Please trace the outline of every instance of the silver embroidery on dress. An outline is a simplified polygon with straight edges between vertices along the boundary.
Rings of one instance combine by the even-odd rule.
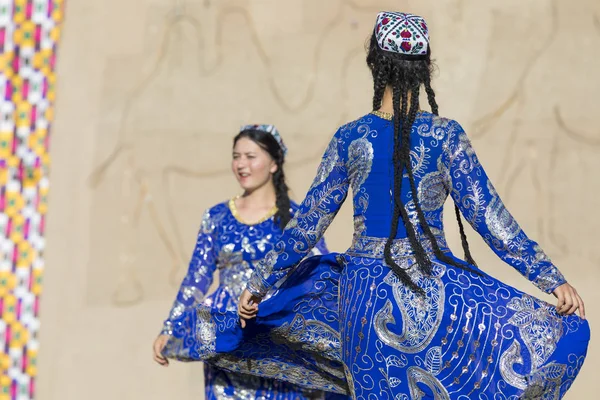
[[[433,211],[442,208],[448,196],[448,175],[441,171],[436,171],[425,175],[418,184],[418,193],[419,203],[423,211]]]
[[[497,193],[490,182],[488,180],[488,190],[493,197],[485,211],[485,218],[486,224],[491,234],[496,238],[504,243],[506,243],[516,237],[521,231],[519,225],[510,213],[505,207]]]
[[[521,355],[521,347],[518,341],[514,340],[510,347],[500,356],[500,372],[504,380],[508,382],[511,386],[523,389],[527,388],[527,383],[525,377],[515,372],[513,368],[515,364],[523,364],[523,359]]]
[[[409,387],[411,398],[413,400],[419,400],[424,399],[425,394],[418,386],[418,384],[422,384],[428,387],[433,393],[433,400],[450,400],[449,394],[440,381],[437,379],[430,373],[421,368],[415,366],[408,368],[407,373]]]
[[[392,313],[393,306],[391,301],[387,300],[384,307],[375,314],[375,331],[380,339],[387,345],[406,353],[418,353],[428,346],[439,328],[443,316],[445,295],[444,286],[440,277],[445,273],[445,267],[434,262],[431,276],[426,276],[416,269],[408,270],[414,282],[425,291],[426,296],[420,296],[402,284],[392,271],[385,277],[385,282],[392,286],[394,298],[402,316],[402,333],[398,335],[390,330],[387,325],[396,323]]]
[[[328,146],[323,157],[323,159],[318,168],[317,174],[313,184],[315,186],[325,182],[327,178],[331,173],[339,161],[338,146],[337,140],[333,138],[328,145]]]
[[[281,341],[281,337],[284,343],[295,343],[300,345],[302,349],[319,354],[324,354],[327,358],[341,361],[341,345],[339,333],[331,329],[331,327],[325,323],[315,320],[306,320],[301,314],[297,314],[290,324],[286,323],[272,330],[272,334],[275,342]],[[338,377],[344,378],[343,374]],[[336,371],[337,376],[340,371]]]
[[[348,148],[348,162],[347,166],[348,170],[348,174],[352,189],[355,196],[358,194],[362,185],[370,174],[374,155],[372,143],[365,138],[360,138],[351,142]]]
[[[506,308],[517,312],[509,319],[509,323],[517,327],[524,342],[529,350],[533,366],[537,368],[547,361],[556,348],[557,343],[562,336],[563,328],[561,318],[553,311],[551,306],[540,301],[528,295],[523,295],[523,298],[512,298]],[[535,306],[537,302],[538,307]]]

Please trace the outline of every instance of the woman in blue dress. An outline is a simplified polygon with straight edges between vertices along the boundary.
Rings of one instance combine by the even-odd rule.
[[[244,127],[234,139],[232,170],[245,194],[210,208],[204,214],[193,255],[171,311],[154,346],[154,359],[160,364],[166,366],[168,362],[161,354],[162,349],[172,333],[174,320],[185,310],[200,304],[220,310],[236,310],[238,299],[252,273],[252,265],[272,249],[285,226],[297,209],[297,205],[290,201],[284,175],[283,166],[286,148],[277,130],[271,125],[250,125]],[[313,399],[324,398],[324,393],[306,390],[285,382],[230,372],[205,364],[206,399],[252,399]],[[206,296],[217,270],[219,274],[219,285],[213,293]],[[312,251],[314,255],[328,252],[322,240]]]
[[[327,148],[311,188],[277,244],[256,267],[238,306],[240,325],[232,313],[204,312],[201,307],[176,319],[177,332],[164,350],[166,356],[182,360],[206,360],[221,367],[262,376],[275,376],[304,386],[351,394],[356,399],[512,400],[521,399],[562,399],[583,365],[590,337],[582,299],[536,242],[527,236],[504,205],[485,172],[463,128],[455,121],[440,117],[431,83],[431,60],[427,27],[424,19],[410,14],[385,12],[379,13],[366,58],[374,83],[373,111],[339,128]],[[472,258],[462,226],[461,214],[501,259],[540,289],[559,298],[556,307],[513,288],[481,271]],[[303,259],[321,237],[350,193],[354,208],[354,238],[348,251]],[[465,257],[464,261],[453,255],[446,244],[442,217],[443,205],[449,196],[455,202]],[[432,113],[420,110],[419,96],[424,87]]]

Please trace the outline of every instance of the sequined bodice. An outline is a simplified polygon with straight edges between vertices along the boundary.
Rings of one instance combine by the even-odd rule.
[[[195,247],[187,274],[184,278],[169,316],[163,327],[163,333],[169,333],[172,329],[170,321],[182,314],[186,308],[201,303],[221,309],[235,309],[239,298],[251,276],[255,265],[265,258],[266,254],[273,250],[282,232],[272,212],[258,222],[251,224],[243,222],[236,212],[230,201],[219,204],[207,210],[203,216]],[[217,270],[219,275],[219,285],[210,295],[206,296],[213,281],[213,275]],[[313,251],[313,255],[327,251],[323,241]],[[293,202],[290,207],[293,215],[296,211],[298,206]]]

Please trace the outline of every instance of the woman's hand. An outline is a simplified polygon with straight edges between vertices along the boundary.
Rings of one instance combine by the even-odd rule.
[[[238,314],[240,318],[241,326],[244,329],[246,325],[246,321],[256,317],[258,310],[258,305],[262,299],[257,297],[253,295],[246,289],[242,294],[239,300],[238,307]]]
[[[570,315],[574,313],[578,310],[581,318],[585,320],[585,307],[583,301],[575,289],[570,284],[566,283],[554,289],[553,294],[558,300],[556,308],[557,312],[562,315]]]
[[[169,335],[159,335],[154,342],[153,347],[153,355],[154,361],[163,366],[168,366],[170,361],[162,355],[162,351],[170,337]]]

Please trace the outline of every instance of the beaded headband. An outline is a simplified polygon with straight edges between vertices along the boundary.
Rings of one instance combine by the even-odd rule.
[[[240,128],[240,132],[247,130],[255,130],[260,131],[271,134],[277,142],[282,150],[284,156],[286,155],[288,150],[284,143],[282,138],[278,131],[274,125],[264,124],[255,124],[251,125],[245,125]]]

